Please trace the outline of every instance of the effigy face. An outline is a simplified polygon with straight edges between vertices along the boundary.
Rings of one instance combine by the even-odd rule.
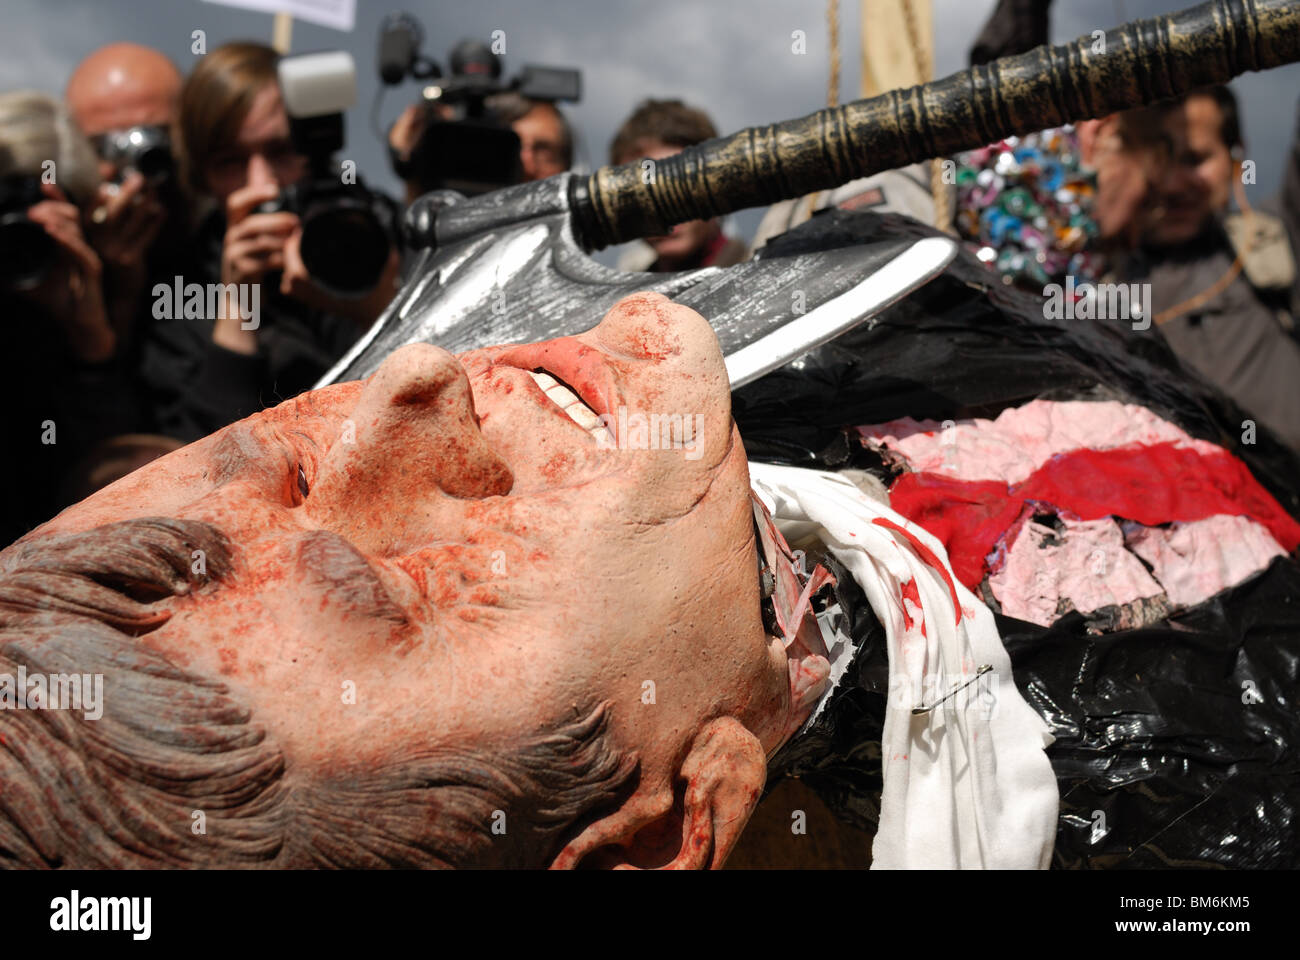
[[[593,331],[540,344],[494,347],[457,356],[421,343],[396,350],[371,379],[318,389],[219,431],[155,462],[62,513],[0,557],[48,538],[152,516],[211,524],[229,544],[229,564],[198,575],[192,588],[152,601],[157,620],[135,640],[186,672],[224,683],[283,755],[284,784],[342,783],[428,755],[466,755],[464,777],[480,786],[493,757],[567,729],[580,743],[572,763],[584,765],[603,790],[570,813],[541,815],[551,796],[486,804],[481,821],[455,827],[475,837],[465,863],[630,864],[641,866],[719,864],[738,834],[763,787],[766,760],[802,722],[826,675],[824,662],[766,633],[761,614],[746,456],[730,414],[729,383],[714,333],[704,318],[656,293],[623,299]],[[552,819],[527,842],[512,819]],[[385,862],[421,862],[417,855],[383,856]],[[438,815],[477,821],[461,807]],[[534,370],[573,388],[568,394]]]

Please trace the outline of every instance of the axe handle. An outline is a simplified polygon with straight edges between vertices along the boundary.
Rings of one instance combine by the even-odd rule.
[[[710,140],[654,164],[651,177],[639,161],[601,168],[587,178],[572,178],[570,200],[579,241],[589,250],[667,232],[673,224],[794,198],[886,170],[984,145],[1001,139],[1178,96],[1204,85],[1223,83],[1246,71],[1267,69],[1300,60],[1300,0],[1213,0],[1181,12],[1131,23],[1106,32],[1103,52],[1092,35],[1055,47],[1046,45],[960,72],[940,80],[818,111],[805,117]]]

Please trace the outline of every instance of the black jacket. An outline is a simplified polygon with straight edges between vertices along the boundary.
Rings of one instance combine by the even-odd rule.
[[[150,316],[142,338],[139,367],[159,431],[189,443],[222,427],[308,390],[359,337],[363,329],[350,319],[327,314],[279,294],[276,274],[262,283],[256,354],[235,353],[212,342],[213,316],[187,320],[175,309],[171,319]],[[219,283],[221,250],[225,229],[225,217],[218,211],[203,221],[193,244],[192,266],[181,276],[182,283]],[[157,282],[172,284],[175,278],[158,278]]]
[[[55,320],[42,309],[11,295],[0,301],[10,365],[0,383],[0,442],[4,451],[0,482],[0,548],[7,545],[70,504],[74,471],[97,444],[113,436],[149,430],[144,400],[126,364],[117,358],[103,363],[88,364],[74,359]]]

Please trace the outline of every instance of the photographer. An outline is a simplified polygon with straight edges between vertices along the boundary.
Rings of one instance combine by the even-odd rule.
[[[421,100],[405,109],[390,129],[387,139],[393,171],[405,183],[407,203],[434,190],[450,190],[469,197],[562,174],[573,166],[574,134],[556,102],[581,99],[581,72],[572,68],[526,64],[512,77],[506,76],[503,50],[474,39],[464,39],[452,47],[443,66],[423,54],[424,29],[412,15],[398,12],[387,15],[380,24],[377,63],[380,79],[387,88],[413,79],[423,84]]]
[[[142,410],[118,358],[118,339],[109,322],[102,291],[102,263],[82,233],[82,209],[94,200],[99,182],[94,152],[59,102],[36,92],[0,94],[0,300],[10,367],[0,389],[0,405],[4,410],[6,467],[0,494],[0,542],[8,543],[70,502],[61,492],[77,482],[72,476],[79,462],[99,441],[140,428]]]
[[[504,123],[508,123],[521,141],[520,159],[524,182],[540,180],[569,170],[572,164],[573,146],[572,132],[564,116],[556,105],[550,101],[532,99],[515,92],[508,92],[489,98],[488,105]]]
[[[214,207],[200,224],[194,247],[198,258],[193,279],[204,284],[221,284],[222,297],[210,326],[177,316],[157,324],[146,350],[145,375],[159,395],[159,415],[166,432],[188,441],[310,388],[377,318],[394,294],[399,257],[393,249],[378,281],[364,296],[350,299],[329,293],[309,274],[302,257],[303,226],[298,215],[290,211],[262,212],[263,205],[274,205],[284,189],[305,180],[311,172],[308,158],[295,151],[277,77],[278,56],[271,48],[255,43],[230,43],[214,50],[201,60],[182,88],[178,129],[181,173],[188,187]],[[251,320],[243,315],[249,301],[259,306]]]
[[[512,90],[487,97],[484,105],[496,121],[511,128],[520,141],[519,183],[540,180],[569,170],[572,164],[573,138],[571,128],[560,109],[551,101],[532,99]],[[431,114],[441,120],[452,119],[452,110],[444,104],[413,104],[405,109],[390,130],[389,144],[398,166],[409,162],[416,145],[424,133]],[[404,178],[407,188],[406,199],[409,204],[431,186],[419,181],[418,177],[408,176]]]
[[[170,140],[182,79],[180,73],[167,57],[153,49],[129,43],[117,43],[95,50],[76,67],[66,86],[65,99],[74,120],[98,152],[101,182],[86,222],[87,239],[103,263],[106,304],[113,329],[122,340],[133,340],[141,325],[148,325],[151,280],[162,277],[168,280],[178,271],[177,256],[183,248],[186,231],[184,200],[174,176]]]

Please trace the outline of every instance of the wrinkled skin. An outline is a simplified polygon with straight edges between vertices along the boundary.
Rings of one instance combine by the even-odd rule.
[[[730,391],[717,341],[703,317],[654,293],[627,297],[587,334],[540,344],[489,348],[456,357],[432,345],[411,345],[394,352],[371,379],[314,390],[167,455],[59,515],[28,538],[135,517],[168,516],[210,521],[234,543],[235,576],[215,590],[165,600],[174,616],[141,639],[184,667],[222,677],[282,743],[288,764],[316,771],[371,764],[432,740],[468,743],[531,733],[583,715],[596,701],[610,700],[616,745],[641,757],[639,786],[625,804],[572,837],[554,865],[719,865],[745,824],[764,784],[766,759],[796,729],[828,671],[820,656],[793,660],[761,624],[746,458],[730,413]],[[701,453],[603,447],[543,395],[526,371],[541,367],[571,386],[598,415],[617,410],[702,414]],[[345,681],[355,684],[356,705],[342,704]]]

